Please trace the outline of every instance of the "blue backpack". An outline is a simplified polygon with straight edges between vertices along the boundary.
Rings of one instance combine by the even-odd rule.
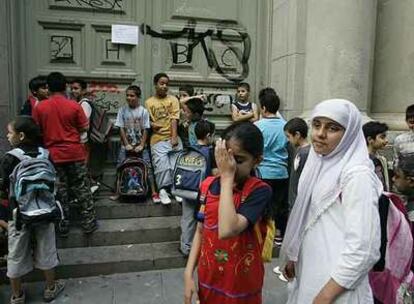
[[[202,152],[203,147],[191,146],[180,152],[176,160],[173,175],[173,184],[171,193],[176,196],[191,200],[197,200],[201,183],[210,174],[211,168],[210,159],[205,155],[209,153]],[[211,147],[204,147],[210,151]]]
[[[39,153],[37,157],[32,157],[28,155],[20,148],[15,148],[7,153],[19,159],[20,163],[16,166],[10,176],[10,197],[11,201],[18,209],[17,217],[19,224],[33,225],[44,222],[52,222],[63,218],[63,211],[59,202],[55,199],[56,191],[56,172],[53,165],[48,158],[48,151],[39,147]]]

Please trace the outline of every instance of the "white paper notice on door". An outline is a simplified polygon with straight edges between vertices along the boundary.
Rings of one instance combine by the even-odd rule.
[[[139,28],[138,26],[128,25],[119,25],[113,24],[111,28],[111,43],[124,44],[136,45],[138,44],[139,36]]]

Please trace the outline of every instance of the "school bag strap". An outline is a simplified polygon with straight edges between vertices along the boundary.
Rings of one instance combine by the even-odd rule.
[[[7,152],[7,154],[11,155],[15,157],[21,161],[33,158],[28,155],[20,148],[15,148]],[[44,149],[45,148],[38,147],[38,154],[36,157],[36,158],[43,159],[47,159],[49,158],[49,154],[48,150]]]

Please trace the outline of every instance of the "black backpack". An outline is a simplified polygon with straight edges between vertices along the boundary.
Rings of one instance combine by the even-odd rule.
[[[81,104],[86,101],[90,106],[92,110],[91,115],[89,121],[88,140],[92,143],[100,144],[107,143],[109,135],[112,129],[113,125],[112,121],[109,118],[107,114],[107,110],[86,98],[85,98],[80,101],[80,105]]]

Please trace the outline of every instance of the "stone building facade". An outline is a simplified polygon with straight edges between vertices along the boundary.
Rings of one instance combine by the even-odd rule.
[[[124,101],[124,89],[131,83],[141,85],[144,99],[152,94],[152,76],[159,71],[166,71],[172,79],[171,90],[176,93],[179,84],[193,84],[198,93],[205,93],[214,111],[208,115],[222,128],[229,123],[229,105],[234,98],[235,86],[239,81],[248,81],[252,87],[252,96],[256,96],[261,87],[273,86],[282,98],[282,112],[288,118],[299,115],[306,117],[315,104],[327,98],[346,98],[356,103],[365,116],[387,122],[393,130],[404,130],[404,108],[414,100],[414,86],[411,81],[414,75],[414,34],[411,30],[413,24],[414,2],[398,0],[351,0],[343,1],[321,0],[122,0],[0,0],[0,145],[2,150],[6,149],[5,124],[15,116],[28,93],[27,86],[29,79],[39,74],[46,75],[52,71],[62,71],[69,79],[81,77],[88,81],[97,101],[114,113]],[[114,24],[139,26],[139,45],[111,44],[111,26]]]

